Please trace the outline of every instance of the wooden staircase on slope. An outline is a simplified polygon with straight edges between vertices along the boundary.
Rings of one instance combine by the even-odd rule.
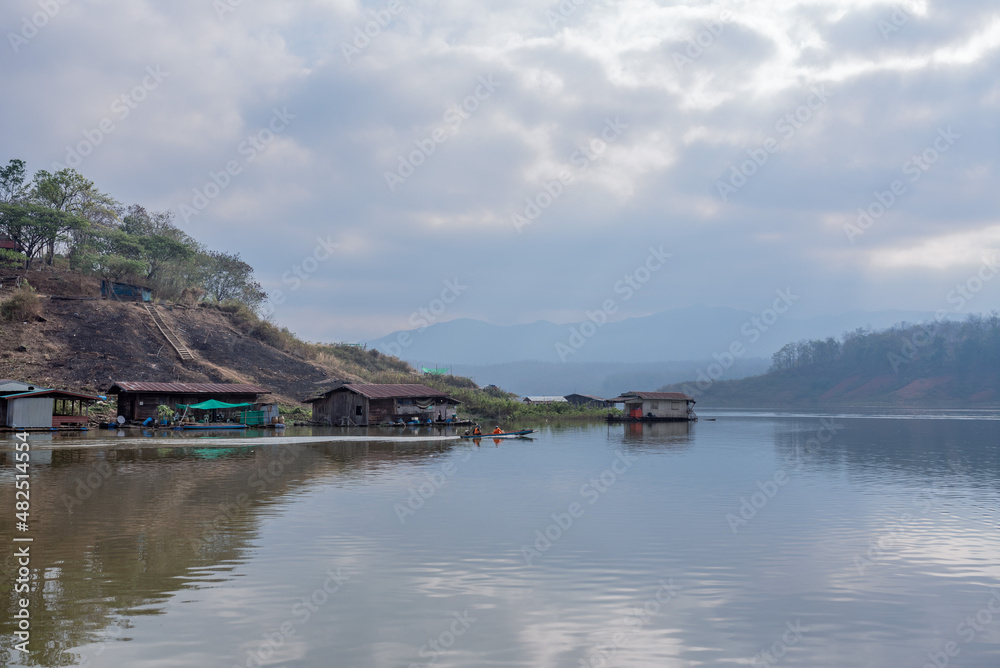
[[[163,320],[153,304],[143,303],[144,308],[149,313],[157,327],[179,355],[182,361],[194,360],[195,356],[191,352],[180,340]]]

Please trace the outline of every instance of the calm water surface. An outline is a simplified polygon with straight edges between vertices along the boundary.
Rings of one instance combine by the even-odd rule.
[[[130,438],[96,430],[82,437],[32,435],[32,654],[12,651],[14,562],[13,440],[0,440],[0,534],[4,546],[0,662],[6,665],[186,666],[559,666],[1000,666],[1000,421],[995,414],[821,416],[703,411],[698,424],[553,426],[529,441],[368,441],[284,444],[272,436],[229,444],[218,438]]]

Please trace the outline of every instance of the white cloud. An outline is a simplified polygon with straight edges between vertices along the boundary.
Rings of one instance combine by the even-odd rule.
[[[995,117],[1000,95],[994,76],[1000,43],[1000,21],[994,8],[973,3],[909,3],[910,18],[886,40],[877,25],[899,6],[895,1],[827,0],[663,4],[649,0],[583,3],[552,27],[545,11],[560,11],[558,2],[408,2],[349,63],[340,50],[384,3],[330,0],[301,3],[243,3],[219,21],[210,3],[187,0],[171,3],[75,0],[19,50],[0,48],[0,63],[13,91],[0,110],[7,158],[26,158],[30,169],[48,168],[107,113],[112,99],[136,85],[148,65],[160,65],[171,74],[80,166],[80,171],[118,198],[156,208],[176,207],[235,155],[242,139],[267,123],[274,107],[287,107],[297,118],[198,218],[191,229],[207,244],[254,257],[260,279],[274,287],[322,231],[345,243],[345,258],[324,264],[297,294],[283,324],[333,338],[398,326],[423,299],[419,289],[438,283],[443,267],[482,277],[477,300],[458,305],[455,317],[485,311],[506,322],[587,308],[592,297],[572,276],[670,232],[677,256],[705,273],[688,272],[683,289],[648,293],[643,312],[698,302],[752,305],[776,284],[814,285],[835,311],[854,308],[853,295],[878,293],[884,309],[914,298],[905,286],[919,271],[977,264],[982,251],[1000,246],[993,181],[997,170]],[[839,230],[941,126],[954,126],[964,137],[856,247]],[[521,236],[510,225],[511,214],[563,169],[575,170],[572,154],[617,115],[629,126]],[[465,98],[487,74],[503,83],[394,193],[387,188],[383,174],[443,121],[448,106]],[[728,203],[719,199],[715,184],[768,136],[781,138],[781,146]],[[775,133],[775,120],[802,104],[809,87],[826,83],[835,95],[788,139]],[[0,8],[2,24],[15,27],[36,3],[18,0]],[[673,58],[701,36],[701,53],[683,68]],[[484,273],[481,256],[486,249],[505,258],[504,269]],[[338,313],[326,319],[301,306],[312,300]],[[733,12],[722,30],[708,28],[725,7]],[[888,274],[898,287],[872,290]]]

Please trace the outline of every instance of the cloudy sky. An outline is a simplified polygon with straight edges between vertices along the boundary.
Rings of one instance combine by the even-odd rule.
[[[1000,282],[983,262],[1000,244],[998,153],[1000,10],[988,1],[889,2],[845,0],[687,2],[619,1],[304,0],[296,2],[253,0],[9,0],[0,5],[0,64],[5,92],[0,109],[0,162],[22,157],[31,171],[72,166],[123,202],[176,211],[180,226],[210,247],[240,252],[274,297],[274,318],[311,340],[353,341],[408,327],[413,313],[437,304],[438,320],[469,316],[497,324],[576,321],[613,299],[616,319],[700,303],[762,311],[782,288],[800,294],[799,315],[832,314],[858,308],[985,311],[1000,307]],[[960,307],[953,291],[960,284],[970,295]]]

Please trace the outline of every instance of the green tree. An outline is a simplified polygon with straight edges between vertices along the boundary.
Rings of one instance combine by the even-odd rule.
[[[42,169],[35,173],[29,196],[32,201],[87,220],[94,230],[113,226],[117,222],[120,205],[111,196],[97,190],[93,182],[87,179],[73,169],[63,169],[52,174]],[[48,240],[47,246],[46,263],[52,265],[57,239],[62,233],[74,231],[79,233],[75,240],[79,244],[85,240],[82,228],[67,228]]]
[[[255,310],[267,297],[260,284],[254,280],[252,267],[241,259],[239,255],[215,251],[211,251],[203,255],[204,276],[201,282],[209,297],[218,302],[235,301],[243,304]]]
[[[48,244],[64,240],[69,232],[85,229],[88,224],[86,220],[69,213],[38,204],[12,204],[2,203],[0,207],[0,230],[19,245],[25,254],[25,268],[30,269],[33,260]]]
[[[0,168],[0,203],[13,203],[23,198],[26,193],[24,183],[26,179],[26,170],[25,161],[18,159],[11,159],[6,167]]]
[[[87,244],[87,251],[80,255],[79,261],[102,278],[111,282],[118,282],[128,277],[142,277],[148,272],[148,265],[144,258],[145,251],[140,239],[117,228],[96,231]]]
[[[173,224],[173,212],[149,212],[137,203],[128,208],[122,218],[120,229],[136,238],[142,249],[142,258],[148,265],[146,276],[147,281],[159,281],[166,267],[177,267],[190,259],[199,251],[199,244]]]

